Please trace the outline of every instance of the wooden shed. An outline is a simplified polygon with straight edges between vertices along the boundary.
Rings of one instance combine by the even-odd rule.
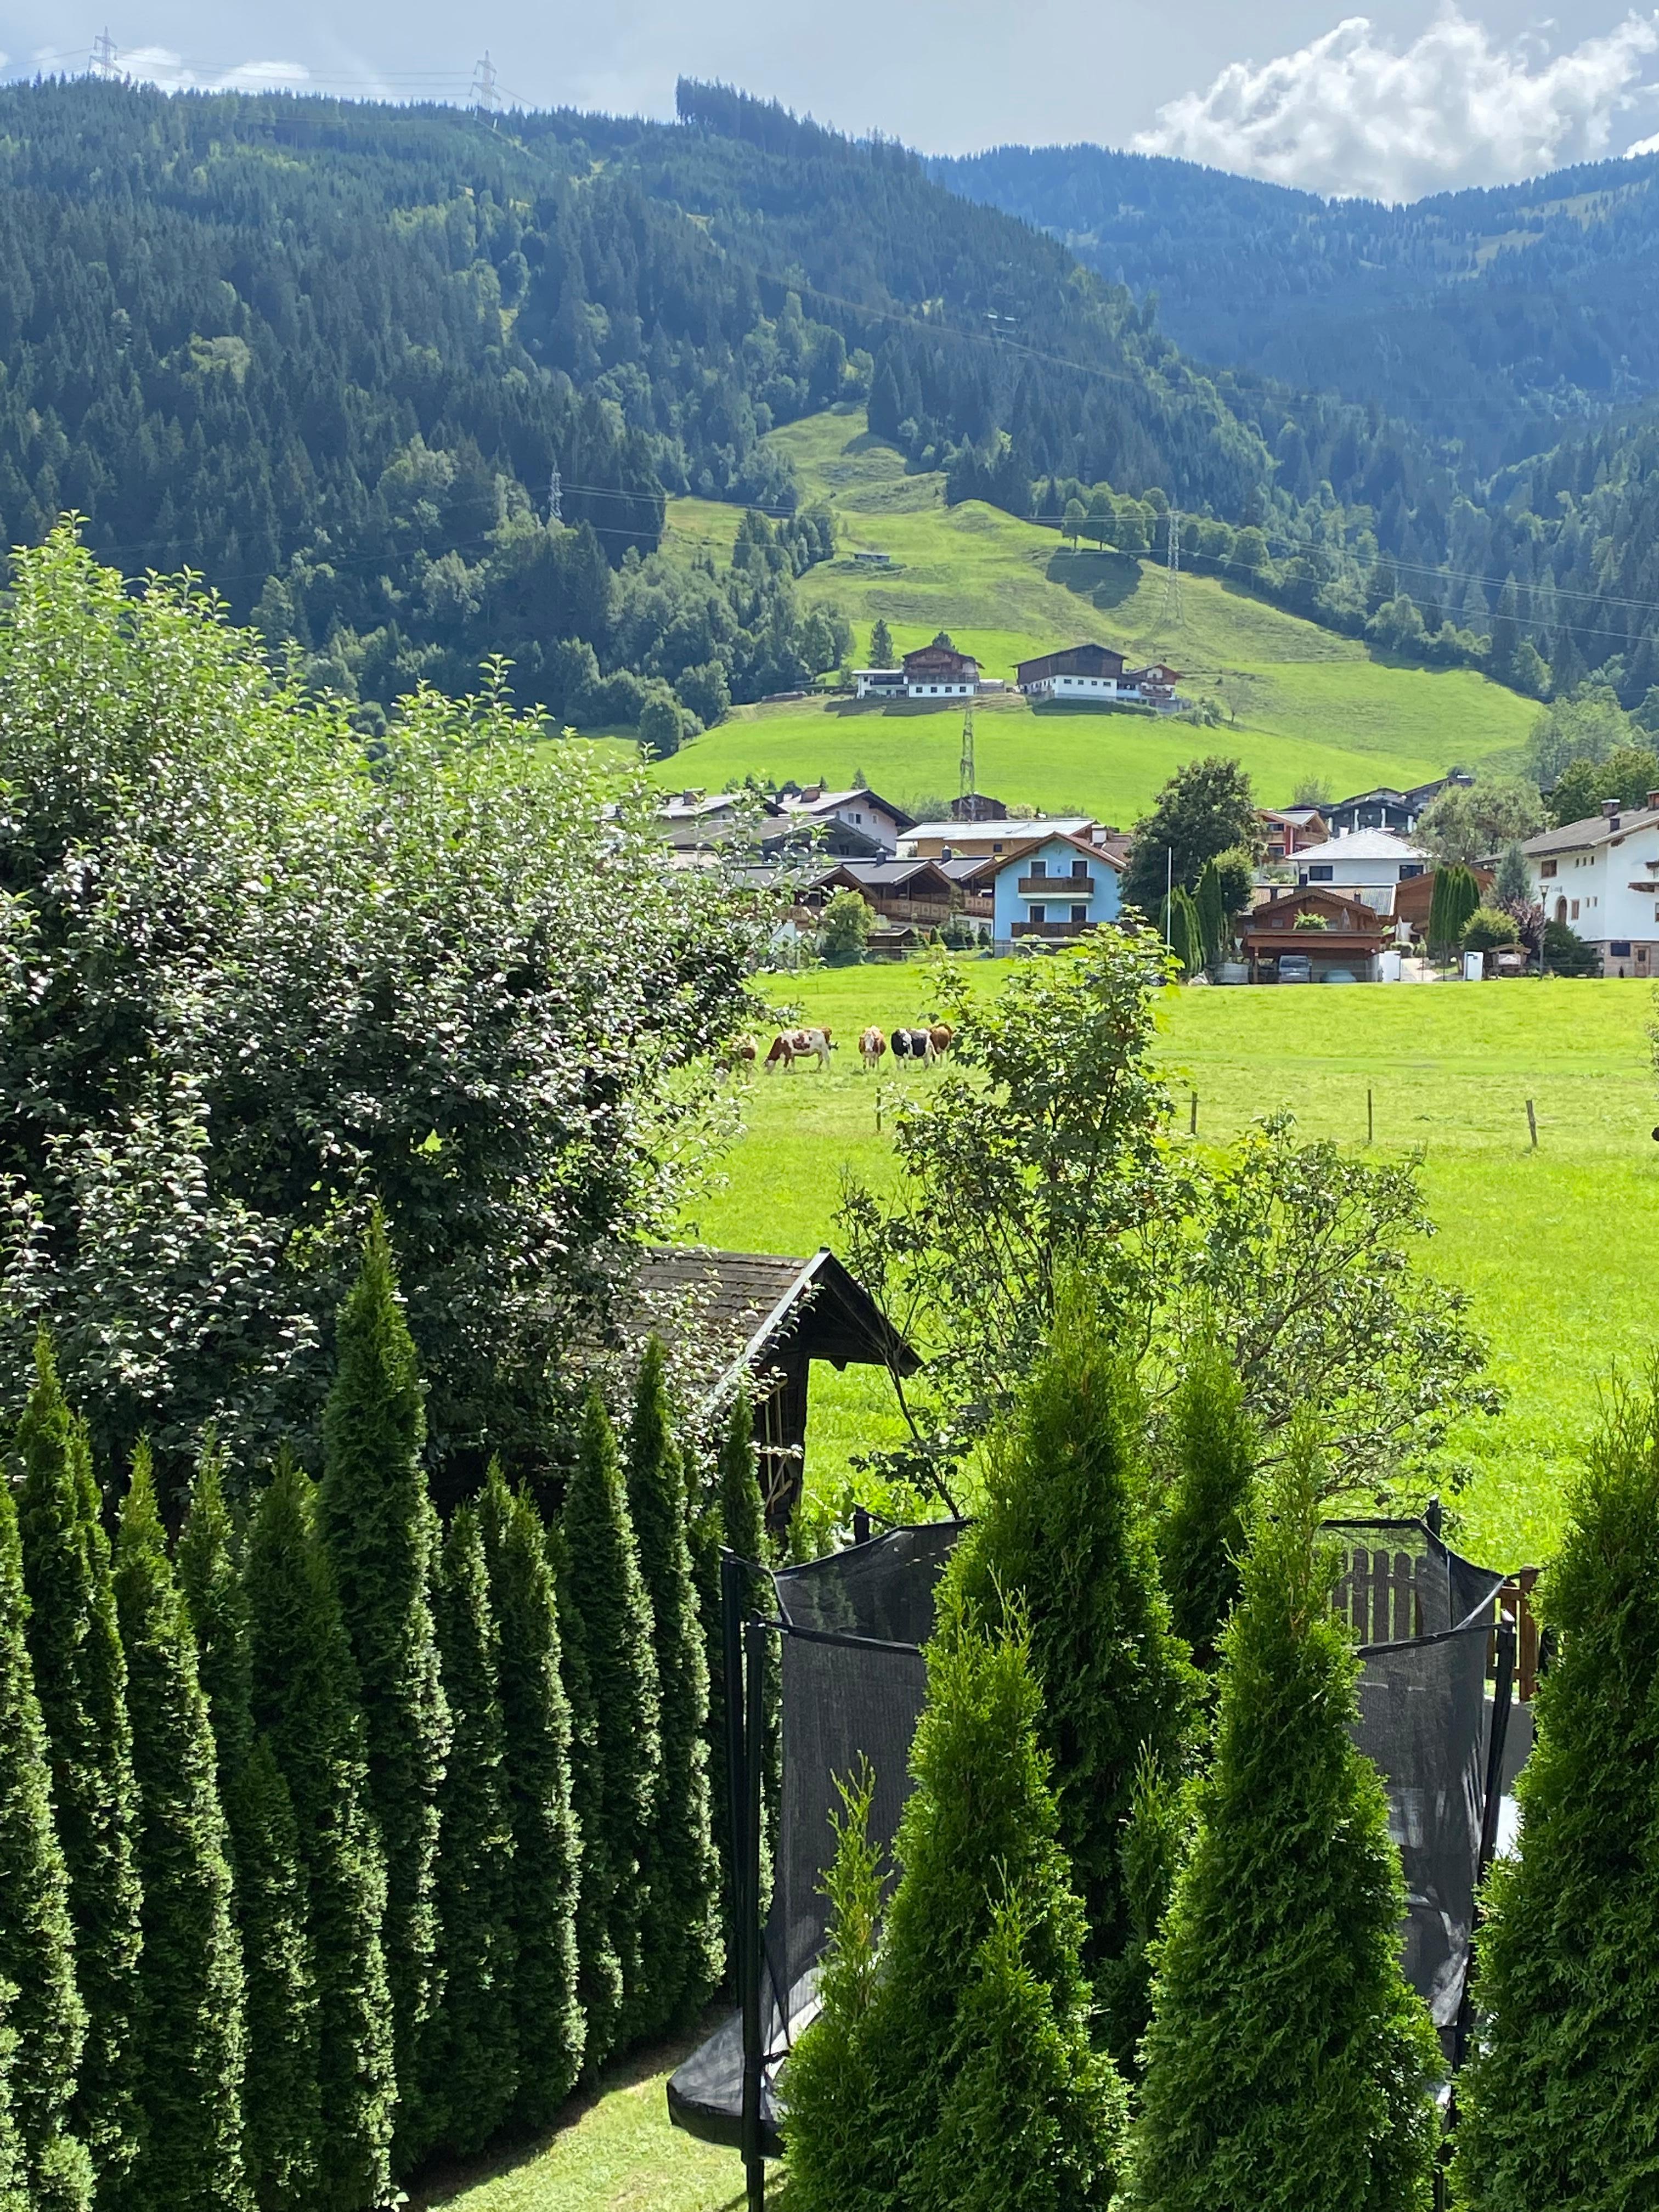
[[[706,1411],[716,1414],[745,1370],[752,1379],[759,1473],[769,1529],[781,1536],[800,1494],[809,1408],[811,1363],[820,1358],[843,1370],[849,1364],[879,1366],[902,1378],[921,1364],[914,1347],[889,1322],[865,1289],[827,1247],[804,1259],[694,1247],[660,1247],[649,1250],[638,1272],[637,1287],[647,1317],[672,1326],[676,1313],[694,1315],[697,1324],[728,1357],[708,1395]]]

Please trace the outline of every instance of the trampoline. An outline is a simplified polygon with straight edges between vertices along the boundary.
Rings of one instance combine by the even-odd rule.
[[[822,1891],[842,1802],[836,1784],[867,1757],[876,1778],[869,1832],[888,1860],[911,1781],[908,1757],[927,1689],[922,1647],[933,1627],[935,1585],[965,1523],[950,1522],[893,1529],[823,1559],[773,1573],[728,1560],[723,1582],[732,1835],[743,1843],[734,1873],[741,1954],[736,1963],[743,2004],[672,2075],[666,2091],[672,2121],[699,2137],[742,2152],[755,2199],[763,2159],[781,2154],[780,2079],[794,2038],[812,2019],[829,1913]],[[1460,2063],[1467,2026],[1467,1986],[1478,1883],[1495,1845],[1514,1668],[1514,1626],[1500,1617],[1504,1577],[1460,1559],[1427,1521],[1359,1520],[1327,1524],[1344,1553],[1335,1607],[1357,1634],[1361,1662],[1355,1741],[1377,1765],[1389,1796],[1391,1830],[1401,1851],[1408,1900],[1401,1946],[1404,1971],[1431,2010],[1450,2067]],[[764,1729],[763,1682],[769,1638],[776,1638],[781,1688],[781,1778],[771,1897],[763,1927],[755,1905],[760,1867],[761,1760],[747,1754]],[[775,1595],[775,1619],[744,1618],[757,1583]]]

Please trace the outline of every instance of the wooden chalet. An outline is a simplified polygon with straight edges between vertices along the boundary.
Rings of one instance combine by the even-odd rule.
[[[1394,920],[1409,924],[1414,939],[1426,938],[1437,872],[1427,868],[1422,874],[1402,880],[1395,891],[1393,907]],[[1488,866],[1473,866],[1469,871],[1476,883],[1482,903],[1487,902],[1495,882],[1495,871]]]
[[[910,696],[918,696],[921,688],[949,687],[954,690],[977,688],[980,669],[976,659],[949,646],[929,644],[902,655],[902,676]]]
[[[1061,678],[1102,679],[1115,684],[1122,680],[1126,665],[1124,655],[1096,643],[1086,642],[1018,662],[1015,678],[1022,691],[1034,685],[1048,684]]]
[[[647,1249],[636,1275],[637,1308],[629,1333],[642,1337],[653,1327],[667,1340],[690,1328],[713,1341],[717,1370],[702,1411],[715,1420],[745,1376],[753,1394],[760,1480],[769,1532],[782,1538],[801,1492],[812,1361],[826,1360],[840,1370],[852,1364],[882,1367],[897,1379],[914,1374],[921,1357],[881,1312],[870,1295],[827,1247],[804,1259],[693,1247]]]
[[[903,860],[847,860],[818,878],[811,888],[814,902],[820,902],[841,890],[851,889],[863,897],[879,919],[889,923],[926,929],[943,927],[956,913],[989,921],[992,914],[991,885],[994,871],[984,860],[945,860],[939,858],[919,858]]]
[[[1276,970],[1280,954],[1291,952],[1309,957],[1316,981],[1330,969],[1347,969],[1360,980],[1376,981],[1381,954],[1392,932],[1392,921],[1358,899],[1325,887],[1314,886],[1285,893],[1255,908],[1246,919],[1241,934],[1251,981],[1261,981],[1263,968]],[[1322,929],[1296,927],[1304,915],[1319,915],[1326,924]]]

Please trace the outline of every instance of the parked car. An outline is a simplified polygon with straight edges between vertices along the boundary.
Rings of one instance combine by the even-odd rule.
[[[1297,953],[1284,953],[1279,956],[1278,963],[1278,981],[1282,984],[1306,984],[1312,982],[1312,963],[1309,955]]]
[[[1354,972],[1344,968],[1333,968],[1327,970],[1319,980],[1325,984],[1353,984],[1358,980]]]

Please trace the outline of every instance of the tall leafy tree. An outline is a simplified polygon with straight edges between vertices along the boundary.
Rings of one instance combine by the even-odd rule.
[[[1461,864],[1437,869],[1431,895],[1427,937],[1431,949],[1442,954],[1455,950],[1461,943],[1463,928],[1481,902],[1477,882],[1468,867]]]
[[[246,1564],[254,1726],[265,1735],[294,1812],[316,1981],[319,2119],[313,2197],[319,2212],[364,2212],[384,2203],[390,2188],[395,2087],[389,1993],[380,1930],[386,1905],[386,1864],[368,1796],[366,1739],[356,1674],[329,1560],[315,1536],[313,1487],[299,1468],[284,1458],[260,1498],[250,1533]]]
[[[1486,1893],[1474,1984],[1479,2023],[1474,2056],[1461,2081],[1454,2191],[1466,2212],[1503,2205],[1529,2212],[1560,2206],[1608,2208],[1644,2201],[1659,2179],[1654,2115],[1659,2109],[1659,1370],[1617,1391],[1574,1494],[1569,1529],[1544,1587],[1544,1604],[1561,1644],[1538,1690],[1534,1748],[1517,1784],[1525,1848],[1496,1863]]]
[[[70,2128],[70,2105],[86,2033],[86,2013],[76,1987],[68,1875],[53,1823],[47,1743],[30,1667],[26,1632],[27,1611],[15,1508],[9,1484],[0,1482],[0,1980],[12,1991],[7,2031],[14,2038],[9,2087],[30,2212],[89,2212],[94,2180],[89,2155]]]
[[[684,1471],[672,1431],[661,1342],[654,1334],[647,1341],[637,1380],[627,1446],[627,1493],[652,1620],[659,1688],[662,1762],[655,1811],[643,1851],[647,2026],[659,2031],[693,2015],[706,2000],[720,1975],[719,1878],[710,1826],[707,1735],[709,1711],[707,1659],[690,1552]]]
[[[570,1479],[562,1516],[561,1626],[580,1686],[575,1755],[584,1849],[582,1899],[591,1930],[603,1925],[606,1944],[621,1970],[620,2004],[613,2015],[609,1970],[583,1956],[583,1996],[587,2021],[586,2069],[594,2071],[615,2042],[632,2036],[649,2017],[651,2002],[643,1942],[642,1861],[656,1812],[661,1769],[659,1697],[651,1619],[614,1433],[603,1402],[595,1390],[584,1406],[577,1465]]]
[[[442,1552],[435,1608],[443,1685],[454,1731],[441,1795],[442,1838],[437,1879],[441,2005],[432,2040],[431,2100],[439,2138],[460,2153],[476,2151],[495,2132],[514,2105],[518,2081],[514,1972],[513,1829],[508,1800],[505,1730],[499,1691],[498,1640],[477,1511],[464,1504],[455,1514]]]
[[[250,1618],[218,1452],[210,1445],[198,1468],[177,1552],[178,1573],[197,1641],[199,1678],[208,1698],[234,1875],[233,1904],[242,1948],[246,2057],[243,2097],[243,2156],[251,2191],[260,2212],[302,2212],[313,2201],[319,2131],[318,2013],[315,1962],[307,1923],[307,1886],[292,1801],[269,1736],[254,1731]]]
[[[1218,1639],[1243,1586],[1241,1568],[1259,1447],[1258,1433],[1245,1408],[1243,1387],[1224,1352],[1212,1339],[1200,1337],[1193,1346],[1170,1413],[1168,1431],[1176,1477],[1167,1511],[1158,1530],[1158,1545],[1174,1630],[1190,1645],[1198,1665],[1208,1671],[1216,1664]]]
[[[1194,896],[1204,963],[1212,965],[1220,960],[1226,948],[1226,904],[1221,874],[1213,856],[1205,860]]]
[[[1258,859],[1265,846],[1249,775],[1237,760],[1217,756],[1187,763],[1164,786],[1151,812],[1135,823],[1128,861],[1120,884],[1124,901],[1148,915],[1157,913],[1167,887],[1178,887],[1190,894],[1196,889],[1206,863],[1231,848],[1239,847]]]
[[[497,1640],[497,1679],[505,1740],[504,1775],[513,1845],[510,1916],[514,1952],[514,2031],[519,2070],[514,2118],[527,2129],[545,2127],[579,2077],[585,2027],[578,1997],[577,1903],[582,1848],[572,1804],[570,1708],[563,1684],[555,1583],[543,1523],[528,1498],[509,1494],[499,1462],[492,1463],[478,1506]]]
[[[126,1674],[110,1571],[110,1556],[87,1439],[64,1399],[50,1343],[44,1333],[36,1340],[34,1382],[17,1429],[14,1452],[21,1479],[17,1498],[33,1674],[48,1740],[55,1821],[68,1875],[76,1938],[76,1979],[87,2014],[87,2032],[73,2109],[73,2125],[92,2156],[101,2191],[114,2203],[138,2146],[135,2038],[141,1938],[139,1882],[133,1849],[137,1813]]]
[[[449,1737],[430,1601],[434,1527],[422,1458],[425,1434],[422,1387],[414,1346],[399,1300],[385,1222],[377,1211],[366,1235],[362,1268],[338,1319],[336,1380],[324,1413],[325,1463],[318,1498],[319,1528],[331,1563],[358,1677],[367,1741],[369,1795],[386,1856],[387,1896],[382,1937],[392,2008],[395,2063],[399,2091],[398,2151],[405,2164],[430,2141],[421,2108],[422,2043],[437,1999],[435,1886],[439,1825],[438,1795]]]
[[[1085,1919],[1058,1838],[1058,1814],[1037,1733],[1041,1695],[1018,1635],[985,1635],[946,1590],[928,1660],[928,1698],[911,1754],[915,1784],[896,1837],[899,1880],[876,1951],[879,1878],[863,1828],[871,1778],[852,1787],[831,1892],[836,1911],[822,2011],[792,2055],[786,2137],[792,2200],[808,2212],[898,2212],[901,2207],[1039,2205],[1072,2212],[1109,2200],[1117,2172],[1125,2110],[1123,2082],[1089,2039],[1089,1989],[1079,1963]]]
[[[1299,1421],[1245,1558],[1243,1596],[1224,1633],[1215,1765],[1197,1789],[1197,1830],[1168,1911],[1158,1966],[1128,2201],[1139,2212],[1208,2212],[1221,2203],[1301,2212],[1309,2205],[1361,2204],[1376,2212],[1427,2212],[1438,2128],[1432,2094],[1442,2069],[1427,2010],[1402,1978],[1399,1940],[1405,1892],[1381,1778],[1351,1740],[1359,1662],[1331,1602],[1340,1557],[1320,1535],[1321,1468],[1317,1433]]]
[[[1084,1954],[1110,2010],[1116,2048],[1127,2057],[1130,2041],[1124,2025],[1139,2008],[1134,1992],[1119,2008],[1118,1971],[1132,1935],[1120,1849],[1144,1752],[1176,1775],[1188,1765],[1199,1685],[1186,1647],[1172,1631],[1144,1503],[1143,1411],[1133,1375],[1114,1349],[1084,1284],[1076,1279],[1062,1285],[1049,1345],[992,1451],[984,1511],[963,1540],[948,1572],[957,1601],[994,1626],[1012,1612],[1028,1625],[1030,1665],[1042,1693],[1039,1736],[1052,1760],[1060,1832],[1087,1916]]]
[[[217,1786],[216,1747],[188,1614],[167,1553],[147,1450],[140,1446],[121,1512],[112,1577],[128,1672],[138,1803],[137,1857],[143,1888],[142,2028],[133,2055],[143,2129],[139,2154],[120,2191],[131,2212],[234,2212],[249,2203],[242,2157],[242,2101],[245,2051],[241,1960],[231,1907],[231,1873]]]

